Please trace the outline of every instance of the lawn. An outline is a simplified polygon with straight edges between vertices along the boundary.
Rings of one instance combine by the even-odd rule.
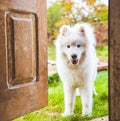
[[[101,60],[108,60],[108,46],[106,45],[102,46],[100,46],[96,47],[96,49],[97,57]]]
[[[48,59],[53,60],[57,59],[56,58],[56,53],[54,52],[56,52],[55,48],[55,44],[53,42],[49,42],[48,45]]]
[[[96,91],[97,89],[98,96],[94,96],[93,99],[93,113],[91,117],[82,117],[81,114],[82,111],[81,106],[81,101],[79,97],[76,98],[75,107],[75,111],[74,109],[75,114],[71,116],[64,118],[61,117],[62,112],[63,114],[64,106],[64,101],[63,86],[57,74],[57,73],[53,75],[48,78],[49,86],[49,102],[48,106],[40,110],[33,112],[15,120],[13,121],[85,121],[86,119],[90,119],[103,116],[108,115],[108,71],[102,71],[98,73],[95,83]]]

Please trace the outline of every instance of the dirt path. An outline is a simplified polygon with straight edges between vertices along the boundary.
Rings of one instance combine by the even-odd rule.
[[[108,116],[103,117],[90,120],[91,121],[108,121],[108,119],[109,121]]]

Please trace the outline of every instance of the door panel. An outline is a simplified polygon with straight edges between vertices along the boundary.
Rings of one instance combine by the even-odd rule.
[[[3,0],[5,1],[0,1],[0,27],[1,25],[0,34],[0,89],[0,117],[1,121],[8,121],[15,118],[23,115],[30,112],[43,107],[47,105],[48,100],[47,73],[47,37],[46,14],[46,1],[38,0],[24,0]]]
[[[9,71],[8,79],[8,83],[9,87],[16,86],[20,84],[23,84],[28,82],[32,82],[37,80],[36,75],[37,77],[36,63],[37,65],[36,58],[37,56],[35,52],[39,50],[36,50],[37,43],[36,38],[36,30],[35,19],[35,15],[30,14],[12,13],[10,12],[6,14],[7,22],[6,28],[7,32],[8,54],[8,73]]]

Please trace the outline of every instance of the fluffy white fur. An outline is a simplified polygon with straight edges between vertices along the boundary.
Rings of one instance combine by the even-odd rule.
[[[95,93],[96,94],[94,86],[94,82],[97,72],[97,59],[95,49],[96,42],[93,30],[93,28],[90,24],[86,23],[82,23],[84,24],[78,24],[71,27],[67,25],[63,25],[60,30],[60,33],[56,41],[56,61],[58,73],[63,83],[64,88],[64,92],[65,110],[62,116],[67,116],[73,114],[73,110],[76,93],[76,88],[80,94],[82,102],[82,115],[91,115],[92,111],[92,101],[93,93]]]

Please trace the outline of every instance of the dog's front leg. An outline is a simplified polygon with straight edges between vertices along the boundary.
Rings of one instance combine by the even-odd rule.
[[[92,87],[83,87],[85,88],[81,88],[81,93],[82,107],[82,114],[83,116],[86,115],[90,116],[92,112]]]
[[[75,97],[75,89],[74,89],[68,85],[64,85],[64,100],[65,106],[65,110],[62,116],[66,116],[71,115],[73,114],[73,110]]]

